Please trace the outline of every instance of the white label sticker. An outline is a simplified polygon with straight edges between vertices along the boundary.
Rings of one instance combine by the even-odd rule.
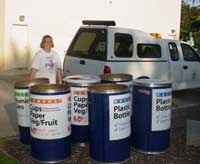
[[[30,98],[30,102],[31,128],[31,136],[35,138],[44,139],[56,139],[63,138],[70,135],[71,133],[70,116],[71,118],[70,100],[71,98],[69,93],[66,94],[60,95],[43,95],[45,96],[31,94]]]
[[[29,127],[30,125],[30,116],[29,99],[29,89],[15,89],[15,97],[16,103],[17,117],[18,125],[24,127]]]
[[[129,93],[127,94],[115,95],[109,96],[109,112],[110,128],[110,140],[118,140],[126,138],[129,136],[130,136],[130,126],[131,108],[131,94]]]
[[[171,114],[172,96],[172,92],[171,88],[167,89],[154,89],[152,92],[152,122],[151,126],[152,131],[160,131],[169,129],[171,124]]]
[[[133,85],[132,81],[127,81],[129,82],[117,82],[117,84],[122,84],[128,86],[129,89],[131,93],[131,105],[133,101],[133,95],[132,97],[133,89]],[[132,114],[132,104],[131,106],[131,116]]]
[[[72,125],[88,126],[86,125],[90,124],[88,122],[88,88],[86,87],[71,87],[71,101],[72,121]]]

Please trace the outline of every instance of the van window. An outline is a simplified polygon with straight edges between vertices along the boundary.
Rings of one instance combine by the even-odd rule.
[[[133,40],[131,35],[130,34],[116,33],[115,35],[114,48],[114,52],[116,57],[120,57],[122,58],[127,57],[131,57],[133,53]]]
[[[175,43],[174,42],[170,42],[168,45],[171,58],[172,61],[178,61],[179,59],[179,55],[177,47]]]
[[[193,48],[189,46],[189,45],[181,43],[181,45],[183,56],[185,61],[199,61],[199,59],[198,54],[194,51],[196,50],[191,49]]]
[[[104,60],[106,59],[107,43],[107,33],[106,29],[80,29],[76,35],[69,48],[67,55],[72,56],[78,57],[91,59]]]
[[[156,44],[138,44],[137,47],[137,53],[140,58],[160,58],[161,56],[161,49],[160,45]]]

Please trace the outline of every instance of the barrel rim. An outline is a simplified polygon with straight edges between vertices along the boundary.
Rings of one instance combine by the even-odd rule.
[[[91,93],[98,93],[102,94],[100,93],[105,94],[103,93],[107,94],[112,93],[110,94],[115,93],[120,93],[128,91],[130,91],[128,87],[129,86],[127,86],[123,84],[113,84],[107,83],[109,84],[100,84],[94,85],[89,87],[88,90]]]
[[[50,93],[65,92],[70,91],[70,86],[66,84],[40,84],[32,86],[30,88],[30,93],[34,93],[32,92],[40,94],[41,93]]]
[[[47,78],[42,78],[28,79],[29,78],[26,79],[18,80],[14,82],[14,88],[27,88],[25,87],[29,88],[31,86],[38,84],[43,84],[47,83],[45,84],[49,83],[49,79]]]
[[[136,85],[134,86],[139,86],[154,87],[172,87],[172,83],[168,81],[159,79],[135,79],[137,80],[133,80],[133,86]]]
[[[75,86],[89,86],[95,84],[100,83],[101,79],[100,80],[99,76],[95,75],[81,74],[79,75],[74,75],[68,76],[64,78],[63,77],[63,81],[70,85]]]
[[[111,82],[115,81],[118,82],[128,81],[132,81],[133,78],[131,74],[121,73],[118,73],[114,74],[102,74],[98,76],[103,80],[105,80]]]
[[[67,82],[65,83],[73,87],[87,87],[97,84],[101,83],[99,82],[101,81],[94,83],[73,83]]]

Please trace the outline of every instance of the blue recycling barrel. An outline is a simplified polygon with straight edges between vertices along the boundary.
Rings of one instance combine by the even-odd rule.
[[[131,148],[130,139],[130,132],[131,132],[130,128],[131,106],[131,94],[129,89],[127,86],[119,84],[100,84],[89,87],[89,93],[88,91],[89,101],[89,125],[90,147],[89,152],[90,156],[94,162],[101,163],[119,163],[126,162],[130,157],[130,146]]]
[[[89,141],[89,129],[88,124],[89,126],[88,115],[88,86],[91,86],[100,83],[100,79],[98,76],[92,75],[88,75],[84,74],[86,75],[76,75],[68,76],[63,79],[65,83],[66,83],[70,86],[71,94],[71,122],[72,128],[71,139],[79,146],[85,146]]]
[[[19,133],[20,141],[24,144],[30,144],[30,117],[29,98],[29,88],[34,85],[39,84],[47,84],[49,83],[49,79],[47,78],[35,78],[37,79],[29,80],[31,79],[26,79],[15,81],[14,86],[14,91],[16,104],[17,118],[18,125],[19,129]]]
[[[71,128],[70,119],[70,101],[71,97],[70,92],[70,88],[68,85],[60,84],[50,84],[48,85],[35,85],[30,88],[30,107],[31,125],[30,130],[31,128],[31,154],[34,160],[37,161],[47,163],[53,163],[60,162],[65,160],[69,157],[71,153],[70,138]]]
[[[132,128],[132,144],[135,149],[140,152],[150,154],[156,154],[164,152],[168,150],[170,143],[170,136],[171,116],[172,94],[172,84],[167,81],[155,79],[141,79],[133,81],[133,117],[131,122]]]

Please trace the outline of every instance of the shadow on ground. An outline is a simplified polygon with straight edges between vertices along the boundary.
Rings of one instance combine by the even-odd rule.
[[[7,113],[9,118],[10,124],[13,128],[16,133],[18,133],[18,129],[17,116],[16,118],[17,114],[16,109],[16,104],[14,103],[11,103],[4,105],[4,107]]]

